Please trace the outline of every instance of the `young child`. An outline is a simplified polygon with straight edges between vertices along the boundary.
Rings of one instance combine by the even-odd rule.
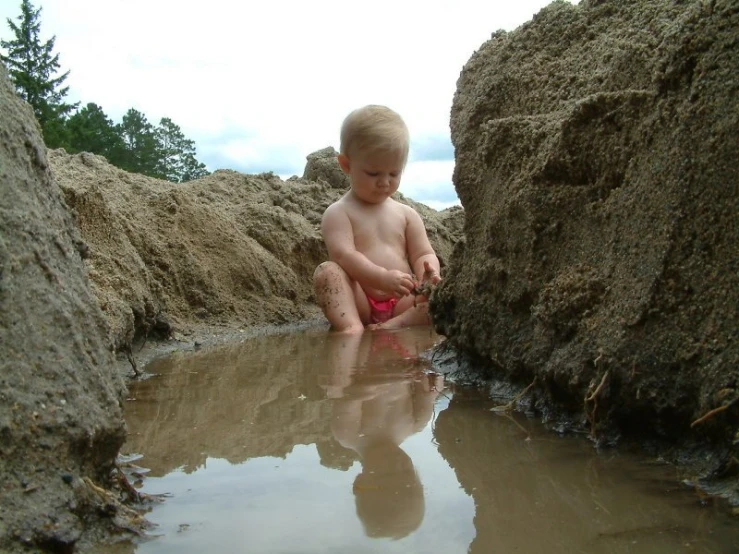
[[[338,159],[341,168],[349,177],[352,187],[343,197],[326,209],[322,221],[322,232],[330,260],[319,265],[314,274],[314,284],[317,302],[334,329],[341,332],[359,332],[366,328],[396,328],[429,323],[427,298],[413,295],[415,287],[425,280],[437,285],[440,280],[440,263],[430,243],[421,216],[413,209],[390,198],[398,189],[409,151],[409,132],[399,114],[383,106],[370,105],[356,110],[348,115],[342,124],[340,153]]]

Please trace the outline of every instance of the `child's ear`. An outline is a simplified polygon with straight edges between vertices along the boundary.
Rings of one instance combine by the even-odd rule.
[[[337,157],[338,162],[343,172],[347,174],[350,172],[350,161],[348,157],[344,154],[339,154]]]

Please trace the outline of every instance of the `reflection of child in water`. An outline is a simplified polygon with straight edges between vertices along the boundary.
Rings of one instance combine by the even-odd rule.
[[[355,451],[360,457],[362,468],[353,485],[357,513],[367,536],[401,538],[416,530],[423,519],[425,508],[423,488],[411,459],[398,445],[409,436],[423,429],[431,418],[434,402],[443,385],[443,376],[427,374],[415,364],[419,353],[431,347],[432,341],[421,342],[418,334],[375,332],[349,335],[331,335],[330,374],[325,388],[333,403],[332,433],[340,444]]]

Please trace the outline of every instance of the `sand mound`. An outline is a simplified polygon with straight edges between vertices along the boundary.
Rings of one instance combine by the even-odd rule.
[[[683,2],[660,0],[609,2],[591,0],[578,5],[556,1],[513,33],[498,32],[471,57],[460,77],[452,111],[452,131],[457,160],[454,182],[467,215],[464,239],[451,260],[451,272],[431,303],[438,330],[489,366],[526,385],[536,378],[535,400],[540,408],[564,410],[597,439],[646,432],[670,439],[709,440],[718,455],[705,465],[712,470],[730,469],[739,423],[739,264],[739,146],[736,135],[739,124],[739,3],[735,1]],[[691,424],[712,409],[727,408],[691,428]]]
[[[107,163],[104,158],[86,153],[71,156],[60,150],[49,153],[52,170],[70,207],[76,212],[80,232],[89,249],[88,267],[92,287],[109,322],[112,342],[117,350],[130,348],[133,341],[151,333],[170,334],[173,328],[185,331],[207,324],[234,327],[288,323],[322,317],[313,300],[312,274],[316,266],[328,257],[318,230],[323,210],[346,191],[326,182],[294,178],[284,181],[272,174],[246,175],[231,171],[217,171],[202,179],[179,185],[125,172]],[[423,213],[431,239],[443,260],[447,260],[461,231],[463,212],[460,207],[440,213],[402,198]],[[320,156],[325,172],[332,161]]]
[[[113,367],[113,355],[108,345],[104,318],[89,287],[81,254],[82,240],[49,169],[46,151],[31,108],[16,97],[4,67],[0,64],[0,305],[0,513],[0,552],[25,548],[47,552],[71,552],[85,530],[102,519],[120,526],[131,523],[116,496],[105,489],[110,485],[114,459],[125,438],[121,404],[124,386]],[[103,505],[108,507],[107,515],[103,515]]]

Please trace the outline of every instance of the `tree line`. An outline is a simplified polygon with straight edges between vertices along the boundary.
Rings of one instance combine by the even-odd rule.
[[[0,40],[0,45],[7,53],[0,56],[20,97],[30,104],[40,125],[47,148],[63,148],[70,153],[89,152],[105,156],[111,164],[125,170],[175,182],[188,181],[208,174],[204,164],[197,161],[194,141],[186,138],[178,125],[168,118],[162,118],[156,126],[149,122],[144,114],[131,107],[118,123],[114,123],[97,103],[89,103],[80,108],[79,103],[71,104],[65,101],[69,88],[63,85],[70,72],[58,74],[60,68],[59,55],[54,53],[55,36],[45,42],[40,40],[41,8],[35,9],[30,0],[22,0],[16,23],[8,17],[7,22],[14,37],[10,40]]]

